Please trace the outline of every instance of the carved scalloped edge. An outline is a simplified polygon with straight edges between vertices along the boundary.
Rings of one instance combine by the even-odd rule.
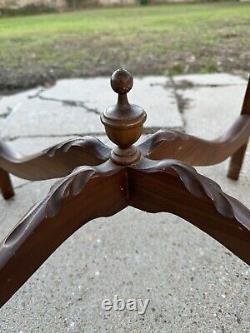
[[[96,171],[94,168],[86,167],[77,167],[71,174],[67,176],[62,180],[60,180],[53,185],[50,190],[45,200],[46,204],[45,205],[45,218],[51,218],[55,216],[62,206],[63,202],[66,198],[74,197],[80,194],[83,190],[87,182],[96,175]]]
[[[194,168],[183,163],[177,160],[169,160],[171,159],[158,162],[146,160],[142,161],[142,163],[133,169],[141,170],[145,171],[149,173],[164,172],[168,173],[174,171],[178,176],[187,190],[193,195],[200,198],[207,198],[211,200],[217,211],[219,213],[224,217],[229,218],[235,218],[238,223],[250,231],[250,210],[242,204],[236,199],[223,192],[221,188],[217,183],[210,179],[198,173]]]
[[[18,177],[31,180],[41,180],[62,177],[68,175],[76,167],[82,165],[99,165],[105,162],[110,158],[111,152],[110,148],[96,138],[88,137],[78,138],[80,137],[66,140],[51,147],[47,148],[40,152],[32,155],[23,156],[16,153],[8,143],[2,142],[0,139],[0,167],[7,172],[13,174]]]
[[[159,130],[156,132],[152,134],[146,135],[144,139],[138,146],[138,147],[143,153],[150,154],[154,148],[158,146],[162,143],[169,142],[173,141],[177,139],[188,140],[190,139],[190,135],[180,131],[168,129],[169,130]]]
[[[85,151],[91,151],[92,155],[94,151],[94,153],[96,157],[104,161],[106,161],[110,156],[111,149],[95,137],[85,136],[87,137],[78,137],[67,140],[51,147],[47,149],[43,150],[42,154],[44,154],[51,158],[55,156],[57,154],[62,152],[63,153],[67,152],[73,148],[80,148]]]
[[[72,138],[57,144],[45,149],[38,153],[30,156],[23,156],[17,153],[13,150],[9,144],[2,141],[0,141],[0,157],[5,160],[10,162],[17,163],[27,162],[31,160],[45,156],[52,158],[57,154],[69,152],[71,149],[80,148],[80,150],[84,152],[88,152],[89,155],[93,155],[101,161],[105,161],[110,158],[111,149],[99,140],[96,138],[87,136],[82,138],[80,137]]]
[[[47,196],[41,201],[37,204],[23,217],[19,223],[15,228],[6,238],[3,243],[3,247],[13,247],[23,236],[27,237],[32,231],[36,227],[36,223],[40,223],[40,220],[42,219],[46,220],[54,217],[58,212],[62,206],[64,201],[68,198],[72,198],[78,196],[84,189],[87,183],[92,179],[99,176],[103,177],[112,175],[116,173],[118,169],[116,168],[112,170],[105,170],[104,168],[84,167],[77,167],[71,174],[67,176],[63,179],[56,182],[51,188]],[[38,215],[42,217],[40,218],[36,218]],[[29,229],[29,232],[26,230]]]
[[[182,160],[178,156],[178,152],[181,147],[180,156],[185,152],[185,144],[188,143],[188,148],[190,151],[190,144],[193,148],[190,152],[190,154],[209,154],[213,151],[218,155],[215,162],[214,160],[214,155],[211,161],[214,161],[210,164],[216,164],[224,160],[230,156],[249,140],[250,132],[250,116],[245,114],[246,115],[240,115],[228,129],[220,136],[213,140],[207,140],[176,130],[160,130],[153,134],[146,136],[142,143],[137,146],[142,152],[146,158],[150,158],[158,148],[162,150],[161,157],[166,152],[164,158],[170,158],[168,150],[169,146],[171,151],[175,150],[177,154],[174,158]],[[200,164],[203,165],[210,165],[208,162]],[[199,165],[200,161],[194,164]],[[203,161],[203,156],[199,159]]]

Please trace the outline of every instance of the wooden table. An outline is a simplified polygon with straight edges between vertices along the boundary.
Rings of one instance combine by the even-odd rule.
[[[176,131],[166,130],[147,136],[141,144],[134,144],[140,138],[146,118],[146,113],[141,107],[129,104],[127,96],[133,85],[133,79],[130,73],[123,69],[119,69],[111,76],[111,86],[118,95],[118,102],[106,110],[101,116],[108,137],[117,146],[112,150],[95,138],[78,138],[69,140],[45,150],[38,154],[27,157],[19,157],[7,143],[0,142],[0,188],[5,199],[12,197],[14,193],[9,176],[9,172],[24,179],[37,180],[64,177],[52,187],[48,195],[29,211],[3,242],[0,248],[0,305],[3,305],[62,243],[79,228],[89,221],[98,217],[110,216],[129,206],[152,213],[161,212],[170,212],[185,219],[215,239],[244,261],[250,265],[250,211],[238,201],[225,193],[221,189],[215,182],[199,174],[191,165],[211,165],[219,163],[232,155],[228,176],[233,179],[238,179],[250,132],[250,81],[249,81],[241,114],[229,130],[213,141],[208,141]]]

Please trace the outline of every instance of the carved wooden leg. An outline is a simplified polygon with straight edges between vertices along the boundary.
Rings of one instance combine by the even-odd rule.
[[[230,165],[229,163],[229,168],[227,176],[233,180],[238,180],[240,173],[241,169],[244,159],[247,147],[247,144],[245,144],[236,151],[231,158]]]
[[[171,159],[175,159],[180,160],[191,165],[200,166],[206,166],[220,163],[232,155],[239,150],[240,151],[243,144],[247,142],[250,135],[250,115],[241,115],[225,133],[216,139],[211,141],[202,139],[179,131],[171,130],[163,130],[159,131],[154,134],[147,136],[144,140],[138,147],[142,152],[144,156],[152,160]]]
[[[9,174],[4,170],[0,168],[0,188],[3,196],[5,200],[9,199],[14,196],[14,191]]]
[[[197,173],[195,169],[175,160],[167,160],[159,162],[144,160],[139,165],[129,169],[129,183],[130,205],[142,210],[149,212],[170,212],[183,218],[202,230],[218,241],[244,261],[250,265],[250,211],[238,201],[230,196],[224,193],[216,183],[209,179]]]
[[[66,141],[44,150],[40,153],[29,156],[21,156],[16,154],[9,144],[0,141],[0,167],[6,171],[11,173],[19,177],[30,180],[43,180],[53,178],[57,178],[65,176],[78,166],[83,165],[98,165],[108,160],[110,153],[110,148],[109,148],[96,138],[86,137],[84,138],[75,138]]]
[[[180,160],[191,165],[202,166],[214,165],[220,163],[232,155],[228,176],[233,179],[238,179],[247,146],[247,144],[250,134],[250,79],[249,79],[241,114],[232,125],[224,134],[213,140],[206,140],[177,131],[171,130],[160,131],[152,135],[146,137],[144,141],[138,146],[144,156],[150,159],[155,160],[167,159],[167,158]]]
[[[7,146],[0,146],[0,166],[28,179],[45,179],[42,177],[51,177],[69,172],[76,163],[88,161],[95,164],[107,161],[97,167],[79,167],[53,187],[47,197],[32,209],[21,221],[5,240],[0,248],[0,306],[4,304],[50,255],[66,239],[85,223],[97,217],[113,215],[129,205],[150,212],[169,212],[182,217],[214,238],[250,265],[250,211],[238,201],[223,192],[215,182],[197,173],[195,169],[177,160],[165,160],[157,162],[143,157],[151,150],[154,140],[148,140],[146,146],[140,145],[138,149],[133,145],[141,135],[143,124],[146,119],[146,113],[142,108],[128,103],[127,94],[133,86],[133,78],[127,71],[120,69],[113,74],[111,80],[112,87],[118,94],[117,104],[107,109],[101,116],[108,136],[117,146],[112,152],[104,145],[94,144],[85,149],[80,143],[79,155],[71,152],[72,144],[68,142],[25,160],[14,156]],[[238,148],[245,144],[249,134],[249,117],[243,114],[230,133],[223,140]],[[192,151],[192,144],[186,146],[187,150],[182,156],[188,156]],[[238,138],[233,135],[238,133],[237,129],[241,129]],[[156,144],[160,143],[160,135]],[[203,159],[203,163],[209,160]],[[214,152],[212,147],[210,153]]]
[[[246,144],[245,144],[238,149],[232,156],[229,167],[228,173],[228,177],[234,180],[238,180],[240,172],[244,159],[247,147],[247,141],[246,140]],[[250,118],[250,76],[249,78],[248,84],[247,88],[242,108],[242,110],[241,114],[244,115],[248,115]]]
[[[37,205],[27,214],[10,234],[3,243],[0,249],[0,307],[4,304],[56,249],[59,245],[79,228],[92,219],[103,216],[109,216],[118,212],[127,206],[126,185],[126,181],[125,170],[108,162],[97,168],[85,167],[81,167],[52,187],[50,192],[46,198]]]

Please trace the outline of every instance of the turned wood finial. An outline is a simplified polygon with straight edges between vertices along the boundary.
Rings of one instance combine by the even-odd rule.
[[[110,140],[118,146],[112,151],[111,156],[112,160],[118,164],[127,165],[137,162],[140,158],[140,152],[132,145],[138,140],[142,133],[143,128],[143,124],[145,121],[147,116],[145,111],[140,107],[136,105],[131,105],[128,101],[127,94],[133,86],[133,77],[126,69],[118,69],[111,75],[111,87],[118,95],[118,99],[117,104],[108,108],[101,116],[101,120],[105,127],[106,133]]]

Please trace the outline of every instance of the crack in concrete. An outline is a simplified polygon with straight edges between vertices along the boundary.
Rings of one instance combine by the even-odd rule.
[[[182,94],[178,91],[179,87],[176,84],[173,77],[171,75],[169,78],[171,85],[171,87],[173,90],[174,97],[176,101],[178,110],[182,120],[184,129],[185,131],[186,124],[186,120],[184,116],[185,109],[186,109],[190,100],[186,98],[184,98]]]
[[[170,129],[183,131],[183,128],[185,129],[185,120],[183,116],[184,109],[188,103],[188,100],[183,98],[183,96],[178,92],[177,87],[174,80],[172,76],[171,75],[167,77],[166,78],[166,83],[151,83],[150,86],[160,86],[166,89],[167,88],[172,89],[173,91],[174,98],[177,104],[178,111],[181,117],[183,123],[183,127],[179,127],[172,128],[172,126]],[[155,128],[152,128],[152,131],[147,132],[149,133],[153,133],[153,130],[155,130]],[[161,129],[163,128],[159,128],[159,130]],[[166,128],[164,129],[168,129],[170,128]]]
[[[0,114],[0,119],[4,119],[7,118],[10,113],[11,112],[7,113],[4,113]]]
[[[14,107],[12,107],[8,106],[6,111],[1,114],[0,113],[0,118],[2,119],[6,119],[10,114],[18,109],[21,105],[21,103],[16,104]]]
[[[179,113],[180,113],[184,126],[184,130],[185,130],[187,123],[187,121],[185,117],[185,111],[187,110],[191,100],[190,98],[185,98],[181,92],[187,89],[209,88],[231,87],[234,86],[245,86],[245,83],[239,83],[217,84],[197,84],[185,79],[178,82],[175,81],[175,76],[170,76],[169,79],[169,83],[167,82],[165,86],[165,88],[169,88],[174,89],[174,94],[177,104]]]
[[[197,84],[185,79],[180,81],[176,83],[174,80],[174,77],[170,77],[170,81],[173,80],[176,88],[177,89],[186,90],[184,89],[208,88],[217,88],[222,87],[239,86],[245,86],[245,83],[238,83],[220,84]],[[172,82],[171,85],[166,84],[165,88],[166,87],[172,87]]]
[[[100,115],[100,112],[95,108],[91,108],[86,105],[87,104],[82,101],[68,100],[66,100],[57,98],[42,96],[41,94],[47,89],[41,89],[35,94],[28,97],[29,99],[38,98],[41,100],[49,101],[53,102],[62,103],[62,104],[67,106],[83,108],[85,111],[99,115]]]
[[[151,83],[149,84],[151,88],[152,87],[159,86],[165,88],[167,84],[165,83],[161,83],[157,82],[159,83]],[[166,82],[168,79],[168,77],[166,77]]]

